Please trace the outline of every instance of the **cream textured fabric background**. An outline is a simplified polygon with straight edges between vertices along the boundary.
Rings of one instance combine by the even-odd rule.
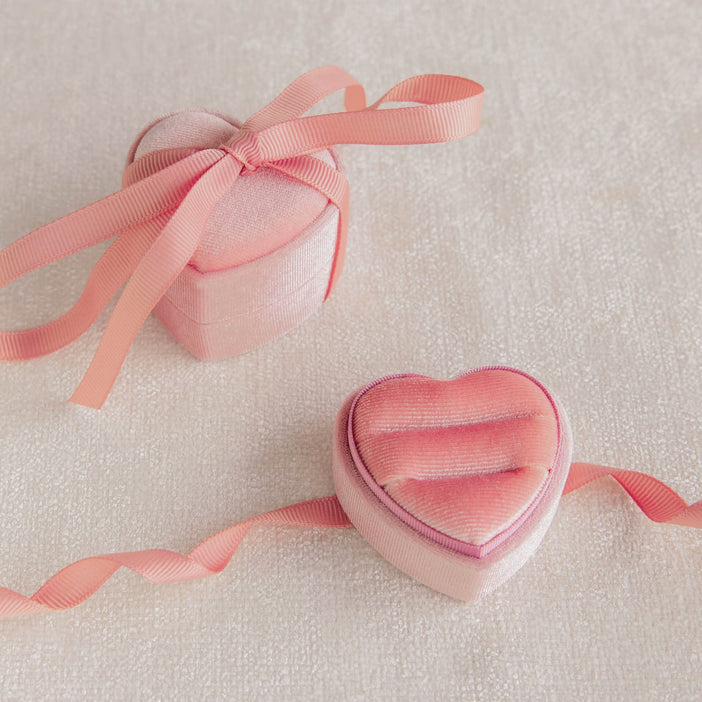
[[[533,373],[559,396],[573,420],[576,458],[649,471],[691,500],[702,498],[702,80],[702,7],[696,0],[559,2],[352,2],[3,0],[0,18],[1,244],[118,189],[126,149],[144,123],[175,108],[204,106],[246,118],[304,70],[336,62],[362,80],[372,101],[399,80],[423,72],[458,73],[487,87],[480,133],[456,144],[406,147],[344,147],[352,193],[352,219],[345,272],[332,298],[313,318],[287,336],[243,357],[207,364],[190,357],[152,317],[141,331],[103,412],[66,403],[94,352],[108,315],[76,343],[48,358],[0,366],[0,584],[29,594],[60,567],[85,555],[161,546],[184,552],[215,531],[259,512],[332,491],[330,455],[334,414],[350,391],[384,373],[410,371],[445,377],[481,364],[505,363]],[[384,700],[689,700],[702,698],[702,542],[699,532],[651,524],[614,484],[601,483],[565,498],[538,554],[503,588],[477,604],[458,604],[410,580],[381,559],[355,532],[257,527],[224,573],[208,580],[157,587],[122,569],[94,598],[73,611],[0,622],[0,695],[1,699]],[[15,328],[47,320],[72,304],[99,252],[93,250],[33,275],[0,293],[0,325]]]

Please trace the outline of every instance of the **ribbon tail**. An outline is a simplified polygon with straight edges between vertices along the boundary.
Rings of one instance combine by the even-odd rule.
[[[72,608],[89,598],[121,567],[126,567],[154,583],[176,582],[205,577],[221,572],[233,557],[241,541],[253,525],[262,523],[292,526],[304,526],[330,528],[346,528],[352,526],[335,495],[296,504],[259,515],[239,524],[229,527],[210,537],[195,548],[187,555],[164,549],[109,554],[81,559],[67,566],[55,574],[31,598],[6,588],[0,588],[0,618],[24,615],[40,611],[50,611]]]
[[[171,216],[169,212],[123,232],[102,256],[91,272],[79,299],[73,307],[60,317],[45,324],[25,330],[0,333],[0,360],[24,360],[43,356],[56,351],[80,337],[96,320],[109,301],[129,277]]]
[[[289,506],[259,515],[245,522],[226,528],[206,540],[193,549],[188,556],[210,572],[219,572],[224,569],[232,557],[243,537],[252,525],[262,523],[295,526],[338,528],[347,528],[353,526],[340,504],[336,496],[315,499]]]
[[[324,299],[326,300],[335,286],[342,272],[345,258],[346,245],[348,234],[348,229],[350,196],[348,184],[338,201],[334,201],[338,208],[339,212],[339,220],[337,230],[337,235],[335,255],[332,266],[329,282]]]
[[[237,177],[242,167],[238,160],[227,158],[220,151],[220,157],[196,182],[137,267],[125,288],[112,314],[100,344],[85,375],[69,401],[97,409],[102,406],[119,372],[134,338],[150,313],[191,258],[198,246],[213,209]]]
[[[113,237],[121,231],[142,222],[147,221],[179,204],[198,177],[223,155],[217,150],[211,149],[196,154],[125,189],[116,192],[83,208],[47,224],[20,238],[0,252],[0,288],[41,267]]]
[[[117,239],[99,261],[89,278],[78,302],[73,308],[59,318],[41,326],[19,331],[0,332],[0,360],[24,360],[48,354],[66,345],[80,336],[93,322],[136,265],[135,257],[147,247],[200,175],[222,155],[219,151],[211,150],[186,159],[180,163],[29,233],[0,252],[0,288],[5,286],[28,273],[118,235]]]
[[[621,485],[647,517],[653,521],[697,528],[702,528],[702,501],[688,505],[674,490],[652,476],[636,471],[630,471],[586,463],[572,463],[563,493],[566,494],[586,484],[602,477],[611,476]]]
[[[317,158],[308,155],[304,155],[289,159],[284,159],[267,165],[315,189],[329,199],[339,209],[339,216],[337,230],[337,235],[329,282],[325,293],[324,300],[328,298],[342,272],[345,255],[348,230],[350,191],[347,179],[341,172]]]

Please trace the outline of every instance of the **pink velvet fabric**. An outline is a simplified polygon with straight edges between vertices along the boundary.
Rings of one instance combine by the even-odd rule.
[[[248,351],[278,336],[301,322],[322,305],[327,288],[335,250],[339,214],[337,208],[318,191],[274,169],[262,167],[237,179],[213,210],[200,245],[189,263],[154,309],[154,314],[183,346],[200,359],[217,359]],[[130,148],[124,182],[130,183],[149,175],[164,166],[154,157],[162,149],[213,148],[227,141],[237,132],[239,124],[236,120],[216,113],[198,110],[184,110],[161,118],[145,128]],[[337,152],[331,148],[311,155],[340,170],[341,166]]]
[[[554,399],[539,383],[521,372],[500,368],[478,370],[447,382],[418,376],[399,376],[383,379],[361,390],[348,401],[337,422],[334,471],[337,494],[347,514],[369,542],[398,567],[432,587],[461,599],[474,599],[491,591],[514,573],[537,548],[554,513],[568,472],[572,444],[567,420]]]

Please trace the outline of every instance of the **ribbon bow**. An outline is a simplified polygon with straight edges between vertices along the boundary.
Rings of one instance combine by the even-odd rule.
[[[261,167],[273,168],[319,191],[340,209],[337,242],[325,300],[341,273],[348,222],[349,185],[344,176],[331,166],[309,155],[340,143],[403,144],[444,142],[461,138],[477,131],[484,88],[471,80],[451,75],[419,75],[401,82],[370,106],[365,105],[365,92],[360,83],[342,69],[332,66],[313,70],[299,77],[268,105],[248,119],[231,139],[217,148],[176,148],[153,151],[128,165],[122,190],[31,232],[0,252],[0,288],[36,269],[111,238],[117,237],[95,266],[76,305],[56,320],[29,330],[0,332],[0,360],[23,360],[46,355],[71,343],[88,329],[121,286],[126,283],[87,372],[70,401],[99,409],[108,395],[138,330],[197,250],[213,208],[238,177]],[[319,100],[344,88],[346,112],[302,117]],[[416,106],[378,110],[387,102],[417,102]]]

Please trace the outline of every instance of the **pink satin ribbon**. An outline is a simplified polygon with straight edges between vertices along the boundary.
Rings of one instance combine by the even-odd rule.
[[[352,76],[336,66],[317,69],[299,77],[266,107],[248,119],[234,137],[217,149],[163,149],[144,157],[163,169],[138,181],[136,169],[144,167],[137,162],[125,178],[125,187],[117,193],[33,231],[0,252],[0,288],[38,268],[113,237],[117,238],[95,267],[77,304],[64,315],[45,325],[22,331],[0,332],[0,360],[24,360],[48,354],[74,341],[93,324],[102,309],[123,284],[127,284],[114,310],[90,366],[70,401],[99,409],[103,405],[140,327],[197,250],[214,207],[239,176],[263,166],[275,169],[319,191],[338,207],[340,213],[335,254],[325,300],[341,273],[348,223],[349,185],[342,173],[308,154],[339,144],[408,144],[443,142],[465,137],[478,129],[483,94],[482,86],[466,78],[444,75],[422,75],[404,80],[367,108],[364,89]],[[340,89],[345,89],[345,112],[302,117],[317,102]],[[417,106],[378,110],[388,102],[417,102]]]
[[[43,611],[61,610],[75,607],[95,593],[120,567],[124,566],[154,583],[176,582],[200,578],[221,572],[228,564],[243,538],[253,525],[266,523],[293,526],[347,528],[353,525],[344,512],[336,496],[329,496],[300,503],[262,514],[222,530],[201,543],[186,555],[163,549],[109,554],[81,559],[67,566],[52,576],[31,598],[6,588],[0,588],[0,617],[12,617]],[[702,501],[689,505],[668,486],[651,476],[635,471],[628,471],[585,463],[572,463],[564,494],[601,477],[611,476],[622,486],[646,515],[653,521],[702,528]]]

